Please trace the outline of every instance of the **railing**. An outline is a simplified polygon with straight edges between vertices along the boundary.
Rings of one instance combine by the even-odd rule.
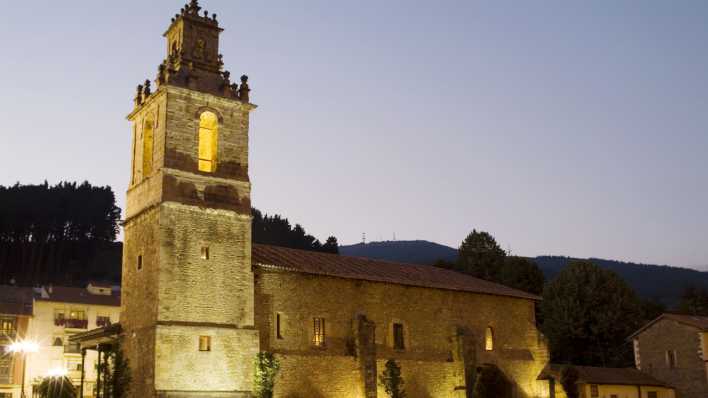
[[[55,326],[62,326],[67,328],[80,329],[88,329],[88,320],[77,319],[55,318]]]

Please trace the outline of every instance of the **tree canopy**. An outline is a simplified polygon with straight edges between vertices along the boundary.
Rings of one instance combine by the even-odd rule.
[[[690,315],[704,316],[708,316],[708,291],[707,289],[694,286],[688,286],[683,290],[677,309],[679,312]]]
[[[323,245],[315,236],[306,233],[305,229],[299,224],[291,225],[288,219],[276,214],[271,216],[264,214],[257,209],[253,208],[252,211],[253,220],[252,229],[252,238],[254,243],[268,244],[285,247],[304,250],[332,253],[338,253],[338,243],[336,237],[330,236]]]
[[[73,284],[78,279],[107,274],[106,264],[100,261],[107,251],[114,250],[121,210],[115,204],[115,197],[111,188],[94,186],[89,183],[62,182],[51,186],[46,182],[38,185],[28,185],[0,186],[0,283],[7,283],[14,279],[17,284],[30,284],[51,282]]]
[[[546,285],[541,305],[543,321],[542,330],[548,339],[553,362],[592,366],[627,366],[631,360],[631,348],[625,339],[641,325],[641,305],[632,289],[617,275],[611,271],[599,267],[587,261],[574,261],[562,270],[555,279]]]

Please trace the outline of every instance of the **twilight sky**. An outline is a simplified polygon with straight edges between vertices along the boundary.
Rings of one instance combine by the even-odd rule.
[[[472,228],[490,231],[504,247],[519,255],[557,254],[698,267],[708,265],[708,4],[706,0],[658,1],[336,1],[263,1],[201,0],[202,6],[218,14],[223,28],[221,52],[232,75],[249,74],[255,111],[252,115],[250,154],[254,205],[264,211],[282,213],[322,239],[334,233],[342,244],[359,242],[364,231],[369,239],[427,239],[456,247]],[[162,34],[183,1],[27,1],[6,1],[0,14],[0,138],[0,185],[79,179],[113,187],[122,208],[129,176],[130,128],[125,117],[131,109],[135,85],[148,78],[152,79],[166,52]]]

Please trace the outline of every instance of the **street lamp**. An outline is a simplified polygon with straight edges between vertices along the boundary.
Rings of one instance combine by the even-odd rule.
[[[39,344],[33,341],[29,340],[18,340],[7,347],[7,351],[11,353],[18,354],[22,355],[23,359],[22,381],[21,392],[21,398],[26,398],[25,389],[25,379],[27,359],[28,354],[37,352],[39,349]]]

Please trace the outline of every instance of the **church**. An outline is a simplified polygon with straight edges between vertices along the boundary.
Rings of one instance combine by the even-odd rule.
[[[414,398],[469,397],[475,376],[482,366],[496,366],[510,380],[510,398],[538,397],[537,378],[548,361],[548,349],[534,321],[537,296],[452,271],[427,266],[403,264],[255,244],[251,241],[251,181],[249,177],[249,119],[257,107],[251,101],[248,77],[233,78],[225,68],[218,41],[222,30],[216,15],[203,12],[197,0],[193,0],[174,16],[166,32],[166,56],[153,79],[138,86],[129,118],[132,137],[130,177],[125,218],[120,323],[75,336],[83,348],[100,347],[118,339],[129,362],[132,378],[129,397],[142,398],[250,397],[253,391],[254,359],[259,352],[272,352],[282,365],[274,386],[276,398],[370,398],[387,396],[378,381],[387,360],[393,359],[400,365],[408,397]]]

